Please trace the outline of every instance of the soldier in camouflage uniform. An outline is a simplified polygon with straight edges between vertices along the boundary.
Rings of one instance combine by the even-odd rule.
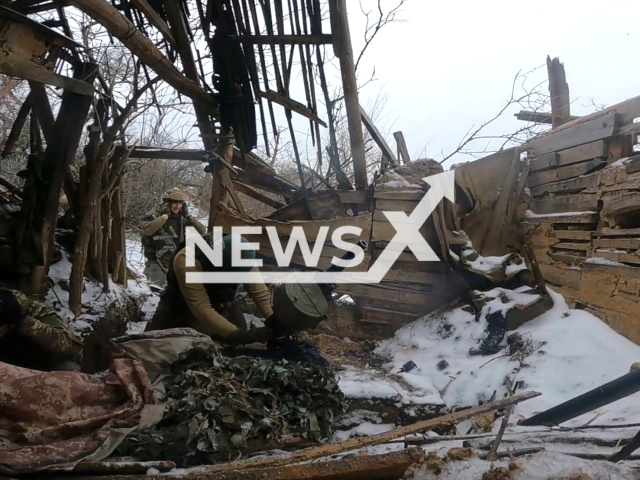
[[[26,368],[44,371],[78,371],[82,356],[83,344],[74,334],[70,332],[66,323],[52,308],[42,303],[29,299],[21,292],[0,287],[0,361]]]
[[[163,202],[145,216],[141,226],[142,242],[146,259],[146,265],[144,273],[151,282],[161,287],[166,286],[166,274],[178,245],[184,242],[186,227],[191,226],[195,227],[199,233],[204,234],[207,230],[197,219],[189,214],[186,203],[188,199],[187,194],[175,188],[165,193],[163,197]]]

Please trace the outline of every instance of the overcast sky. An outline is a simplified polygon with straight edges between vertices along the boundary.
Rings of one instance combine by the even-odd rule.
[[[480,2],[463,0],[448,2],[420,0],[406,0],[399,17],[406,22],[386,26],[378,35],[359,68],[359,79],[368,78],[374,66],[378,81],[365,87],[361,93],[361,104],[369,103],[382,86],[388,97],[382,129],[403,130],[411,156],[426,148],[427,157],[438,159],[455,149],[471,126],[480,124],[492,117],[503,107],[510,96],[511,86],[517,71],[528,71],[545,64],[547,55],[556,56],[564,63],[572,101],[571,114],[582,115],[596,110],[589,102],[610,105],[640,94],[640,64],[635,53],[640,42],[636,19],[638,2],[616,0],[610,3],[598,1],[542,0],[531,2],[490,0]],[[363,44],[364,19],[357,0],[347,0],[354,52],[359,52]],[[523,125],[512,114],[519,109],[514,107],[489,129],[492,134],[510,133]],[[527,81],[531,86],[547,78],[546,66],[533,73]],[[382,0],[387,8],[397,5],[399,0]],[[364,6],[375,7],[378,0],[362,0]],[[459,157],[451,161],[465,161],[470,157]]]

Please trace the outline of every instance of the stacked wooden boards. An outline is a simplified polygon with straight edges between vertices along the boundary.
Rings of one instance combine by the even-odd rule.
[[[459,277],[448,270],[443,262],[419,262],[407,248],[400,256],[381,283],[368,285],[339,285],[339,292],[351,295],[355,299],[360,311],[360,322],[362,329],[383,335],[389,335],[398,328],[440,307],[459,296],[464,288],[463,283]],[[396,231],[383,212],[394,211],[412,212],[425,193],[421,188],[388,188],[376,186],[373,193],[374,205],[370,249],[370,263],[373,264],[395,235]],[[428,218],[420,231],[427,241],[440,256],[437,246],[439,244],[432,217]]]
[[[561,292],[568,301],[592,312],[635,342],[640,343],[640,177],[640,157],[634,157],[640,123],[640,99],[635,98],[597,115],[572,122],[528,144],[529,172],[527,183],[532,198],[528,211],[519,226],[520,240],[533,248],[546,281]]]

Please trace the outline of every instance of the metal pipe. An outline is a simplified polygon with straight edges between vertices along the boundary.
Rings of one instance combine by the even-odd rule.
[[[520,422],[519,425],[527,426],[544,425],[548,424],[557,425],[611,403],[640,391],[640,370],[636,370],[559,405]]]

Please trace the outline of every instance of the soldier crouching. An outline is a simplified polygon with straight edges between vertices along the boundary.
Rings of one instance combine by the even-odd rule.
[[[66,323],[52,308],[40,302],[28,299],[23,293],[15,290],[0,288],[0,362],[6,363],[26,368],[43,371],[79,371],[83,348],[83,344],[74,334],[70,332]]]

